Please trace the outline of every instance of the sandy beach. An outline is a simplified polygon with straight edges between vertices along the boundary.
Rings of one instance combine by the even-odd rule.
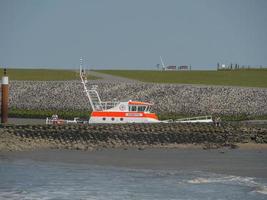
[[[0,152],[0,159],[8,161],[19,160],[31,160],[41,162],[57,162],[93,165],[108,166],[144,169],[171,170],[181,170],[200,171],[241,176],[246,176],[263,178],[267,178],[267,150],[266,146],[263,148],[253,148],[227,149],[205,150],[198,148],[180,148],[172,149],[150,148],[141,150],[136,148],[124,149],[104,149],[96,151],[91,151],[59,150],[53,150],[49,149],[32,151],[12,152]]]

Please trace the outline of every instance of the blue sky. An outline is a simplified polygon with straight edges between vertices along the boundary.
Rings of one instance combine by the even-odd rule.
[[[156,64],[160,62],[159,56],[163,57],[166,64],[175,65],[192,65],[193,69],[206,69],[215,67],[217,62],[224,63],[237,63],[241,65],[260,65],[267,66],[267,0],[261,0],[122,0],[14,0],[0,0],[0,66],[15,67],[27,67],[74,68],[79,65],[79,57],[83,56],[85,65],[96,68],[149,69],[155,68]]]

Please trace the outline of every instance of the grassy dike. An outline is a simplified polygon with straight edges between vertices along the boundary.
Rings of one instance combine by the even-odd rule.
[[[176,71],[160,71],[138,70],[99,70],[98,72],[134,79],[146,82],[159,83],[166,83],[189,84],[216,85],[229,86],[254,87],[260,87],[267,88],[267,69],[241,69],[240,70],[214,71],[208,70]]]
[[[83,119],[89,119],[91,113],[88,111],[76,111],[64,110],[66,111],[60,110],[27,110],[11,108],[9,111],[9,117],[24,118],[32,118],[45,119],[46,117],[50,117],[54,114],[56,114],[61,118],[68,119],[72,119],[75,117],[79,117]],[[254,120],[267,120],[267,115],[257,116],[240,115],[237,115],[233,116],[220,116],[223,122],[224,121],[235,121]],[[191,117],[195,116],[191,116],[173,113],[160,113],[162,114],[158,114],[158,116],[160,120],[175,119]]]

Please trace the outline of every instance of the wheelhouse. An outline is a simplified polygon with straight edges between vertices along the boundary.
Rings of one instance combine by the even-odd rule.
[[[137,102],[129,101],[128,104],[128,108],[129,112],[146,112],[150,113],[151,111],[152,105],[154,104],[142,102]]]

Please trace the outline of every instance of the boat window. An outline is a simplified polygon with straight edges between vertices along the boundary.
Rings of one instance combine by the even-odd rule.
[[[135,106],[131,106],[131,111],[137,111],[137,107]]]
[[[145,111],[146,107],[147,106],[138,106],[138,111],[141,112]]]
[[[116,120],[114,119],[116,118],[111,118],[112,121]]]
[[[120,121],[123,121],[123,118],[120,118]]]

